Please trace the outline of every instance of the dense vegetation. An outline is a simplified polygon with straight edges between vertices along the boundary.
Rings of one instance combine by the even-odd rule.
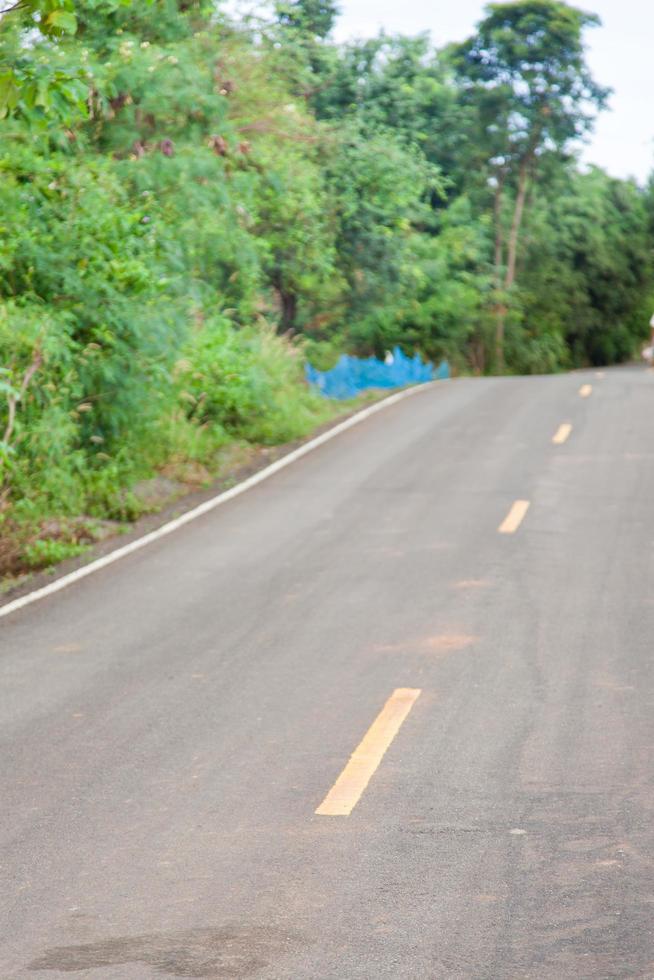
[[[329,0],[280,1],[267,19],[237,23],[203,0],[24,0],[0,19],[0,571],[45,564],[93,536],[93,518],[129,519],[144,506],[129,488],[157,471],[187,483],[211,478],[226,447],[235,443],[275,444],[301,436],[334,411],[302,384],[303,359],[328,367],[339,351],[379,354],[396,343],[432,358],[448,357],[456,370],[539,372],[624,360],[638,347],[651,312],[654,193],[579,166],[574,153],[608,94],[589,76],[582,39],[595,20],[558,0],[528,0],[491,4],[478,32],[465,43],[437,52],[425,38],[384,37],[338,46],[330,38],[336,12]]]

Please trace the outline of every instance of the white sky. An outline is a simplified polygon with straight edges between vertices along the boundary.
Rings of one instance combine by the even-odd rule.
[[[599,164],[616,177],[636,176],[640,181],[646,180],[654,168],[654,0],[577,0],[576,5],[600,15],[604,26],[587,31],[588,59],[596,80],[613,89],[610,106],[598,119],[595,133],[583,155],[585,160]],[[339,40],[374,36],[382,28],[388,33],[414,34],[429,31],[435,44],[439,46],[446,42],[462,40],[470,34],[482,16],[485,3],[478,0],[383,0],[340,0],[341,14],[334,33]]]

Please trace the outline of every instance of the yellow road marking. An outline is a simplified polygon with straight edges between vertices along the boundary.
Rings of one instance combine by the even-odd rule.
[[[552,443],[559,445],[566,442],[572,430],[572,425],[569,423],[562,423],[559,427],[552,439]]]
[[[579,390],[579,395],[584,398],[589,396],[592,392],[592,384],[583,384]]]
[[[319,807],[315,811],[316,815],[337,816],[349,815],[359,800],[379,765],[383,757],[420,694],[421,689],[398,688],[392,694],[366,733],[333,786]]]
[[[530,506],[530,502],[525,500],[516,500],[513,504],[506,518],[500,525],[498,529],[499,533],[510,534],[515,532],[522,522]]]
[[[454,587],[459,589],[478,588],[485,587],[489,585],[489,581],[482,579],[469,579],[465,580],[462,580],[455,583]]]

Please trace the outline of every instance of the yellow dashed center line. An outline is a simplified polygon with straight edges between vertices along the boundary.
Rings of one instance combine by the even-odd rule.
[[[560,445],[566,442],[572,430],[572,425],[569,423],[564,423],[560,425],[552,439],[552,442],[557,445]]]
[[[333,786],[319,807],[315,811],[316,815],[335,816],[348,816],[359,800],[379,765],[385,753],[392,742],[421,692],[419,689],[399,688],[394,691],[368,730]]]
[[[508,534],[514,533],[518,528],[522,522],[530,506],[530,502],[525,500],[516,500],[512,506],[507,516],[498,528],[499,533]]]
[[[583,398],[589,397],[593,390],[591,384],[583,384],[579,390],[579,395]]]

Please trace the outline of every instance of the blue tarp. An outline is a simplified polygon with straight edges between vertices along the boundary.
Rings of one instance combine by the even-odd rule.
[[[324,372],[319,371],[308,363],[304,366],[307,381],[318,388],[325,397],[337,399],[348,399],[354,397],[361,391],[372,388],[395,388],[449,377],[449,365],[443,360],[437,369],[430,363],[423,362],[418,354],[411,358],[407,357],[397,346],[392,353],[392,357],[384,361],[372,357],[364,359],[344,354],[333,368]]]

